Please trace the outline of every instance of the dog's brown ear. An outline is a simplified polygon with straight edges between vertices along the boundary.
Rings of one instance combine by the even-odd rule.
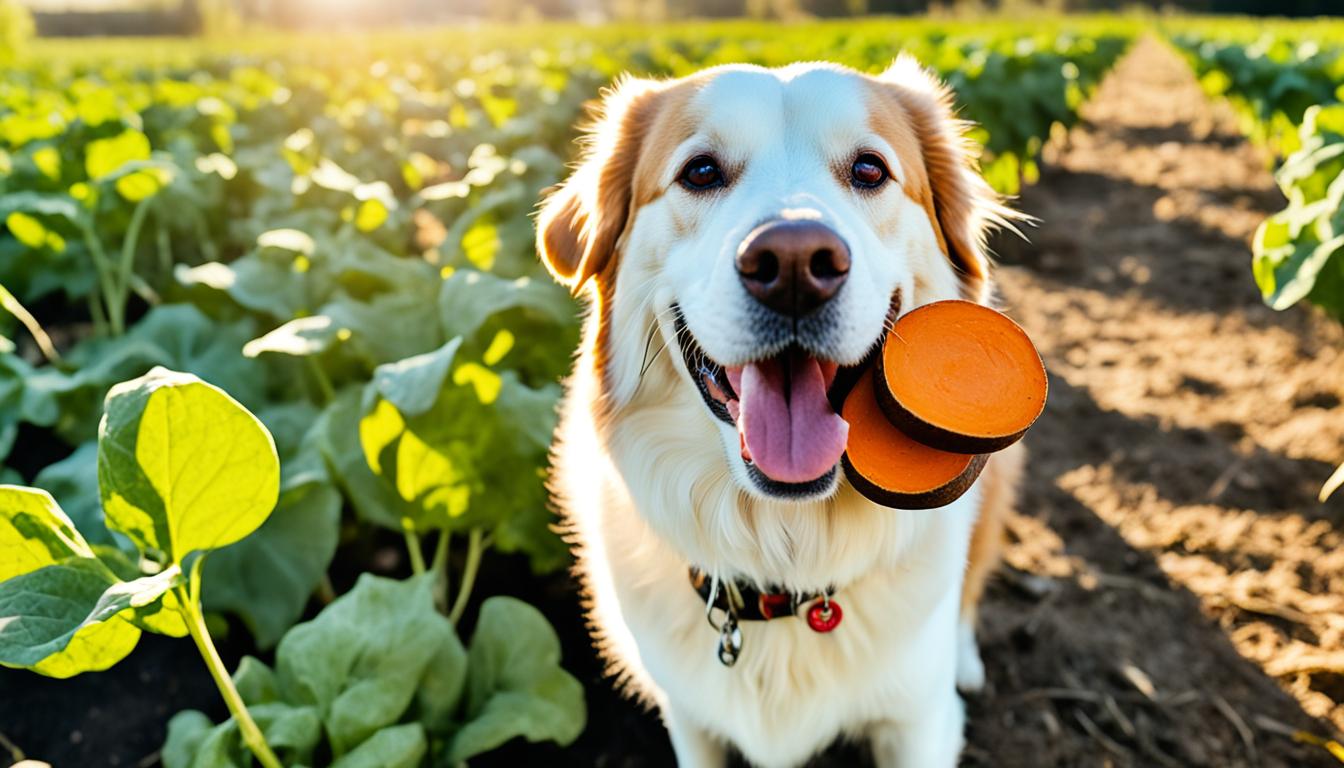
[[[631,214],[634,174],[655,110],[659,87],[656,82],[626,77],[604,93],[582,140],[586,145],[579,163],[570,177],[546,198],[537,220],[537,251],[552,275],[577,293],[589,279],[605,273],[610,265]]]
[[[982,302],[987,300],[989,291],[989,260],[985,241],[990,231],[1001,226],[1012,227],[1012,221],[1024,218],[1003,204],[1002,197],[990,187],[978,170],[979,147],[966,136],[969,123],[954,117],[952,92],[936,75],[922,67],[913,57],[902,55],[878,78],[892,89],[910,121],[921,150],[930,192],[925,202],[946,255],[958,270],[964,298]]]

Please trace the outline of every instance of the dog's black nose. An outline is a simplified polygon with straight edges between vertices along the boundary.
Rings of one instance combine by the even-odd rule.
[[[844,282],[850,269],[850,253],[846,244],[833,229],[819,222],[808,220],[781,220],[760,225],[747,236],[738,250],[736,266],[740,279],[749,293],[765,306],[787,317],[798,317],[810,312],[833,297]]]

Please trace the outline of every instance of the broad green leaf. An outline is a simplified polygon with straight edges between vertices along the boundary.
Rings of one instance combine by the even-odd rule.
[[[430,444],[407,425],[403,417],[389,401],[379,399],[372,411],[360,421],[360,439],[369,468],[393,487],[400,498],[417,512],[413,515],[414,529],[441,528],[450,520],[461,516],[467,510],[472,490],[468,474],[472,459],[466,455],[465,444],[441,443]]]
[[[86,622],[103,591],[117,579],[93,558],[93,552],[47,492],[14,486],[0,486],[0,664],[26,667],[48,676],[65,678],[84,672],[106,669],[128,655],[138,642],[140,631],[120,618]],[[66,582],[89,586],[90,594],[84,597],[42,593],[41,587]],[[62,569],[61,563],[69,563],[69,569],[35,575],[49,568]]]
[[[558,323],[571,323],[576,308],[565,291],[548,282],[540,282],[527,277],[509,281],[487,273],[470,270],[457,270],[442,284],[438,301],[440,317],[446,336],[471,338],[489,317],[496,313],[520,307],[537,312],[540,316]]]
[[[207,262],[194,267],[179,263],[174,266],[174,278],[185,287],[202,286],[221,291],[228,291],[235,283],[235,275],[233,270],[227,265],[217,262]]]
[[[389,216],[389,211],[380,199],[373,198],[362,201],[357,208],[354,218],[354,222],[357,229],[362,232],[371,232],[384,224]]]
[[[49,179],[54,181],[60,179],[61,171],[61,158],[60,153],[55,147],[47,146],[34,151],[32,159],[39,172]]]
[[[163,551],[177,563],[192,551],[216,549],[241,540],[265,522],[278,498],[279,468],[274,443],[258,419],[221,390],[190,375],[157,368],[145,376],[116,386],[108,394],[99,440],[99,480],[105,513],[110,526],[127,534],[142,548]]]
[[[72,558],[93,558],[94,554],[87,543],[52,497],[46,491],[18,486],[0,485],[0,582]]]
[[[419,195],[420,199],[429,202],[460,198],[466,198],[470,195],[472,186],[464,181],[450,181],[437,184],[420,190]]]
[[[65,459],[47,466],[34,478],[33,485],[47,491],[63,501],[61,507],[67,514],[80,534],[92,545],[114,545],[129,552],[134,552],[134,547],[124,535],[112,533],[107,527],[104,519],[98,485],[97,464],[98,449],[96,441],[86,441]]]
[[[376,364],[392,362],[436,349],[446,341],[436,321],[434,305],[418,295],[408,292],[380,294],[367,302],[341,297],[322,306],[318,313],[330,316],[335,326],[350,330],[349,348]]]
[[[70,558],[60,563],[47,566],[0,582],[0,665],[33,667],[49,657],[67,650],[77,633],[101,622],[112,620],[128,609],[148,605],[182,581],[181,573],[175,568],[130,582],[121,582],[103,565],[93,558]],[[68,661],[82,671],[90,670],[91,655],[101,662],[102,647],[77,649],[82,655]],[[85,640],[94,639],[106,645],[108,639],[103,633],[94,638],[85,634]]]
[[[420,765],[428,747],[425,730],[420,723],[407,723],[381,729],[357,747],[331,764],[331,768],[415,768]]]
[[[224,276],[223,270],[214,270],[210,276],[214,284],[227,291],[231,298],[245,308],[265,313],[282,320],[287,320],[310,310],[308,292],[311,288],[309,276],[296,270],[293,263],[282,264],[271,258],[264,258],[259,254],[249,254],[227,265],[228,277]],[[301,255],[295,258],[307,259]]]
[[[310,175],[314,184],[325,189],[342,192],[353,193],[360,183],[359,179],[328,158],[322,158],[318,166]]]
[[[257,531],[243,540],[215,552],[205,561],[203,577],[203,603],[207,610],[236,612],[249,628],[259,648],[270,649],[301,616],[310,597],[326,573],[338,544],[341,499],[338,491],[331,486],[314,483],[284,492],[273,514]]]
[[[466,232],[463,236],[461,246],[464,254],[468,260],[476,269],[488,272],[493,269],[501,243],[497,228],[483,216],[475,222]]]
[[[329,483],[330,479],[320,446],[319,422],[323,411],[308,400],[297,400],[289,402],[272,404],[258,411],[257,416],[274,437],[281,464],[281,494],[314,483]]]
[[[262,248],[276,248],[289,251],[306,256],[312,256],[316,247],[313,238],[305,232],[294,229],[277,229],[264,232],[257,238],[257,247]]]
[[[445,736],[457,727],[456,720],[465,687],[467,671],[467,653],[459,641],[440,645],[434,659],[428,664],[416,694],[415,705],[415,716],[432,735]]]
[[[119,616],[142,630],[173,637],[184,637],[189,633],[182,613],[183,606],[174,591],[166,591],[157,599],[147,604],[136,606]],[[92,548],[97,559],[122,581],[134,581],[143,577],[138,553],[132,545],[129,552],[106,544],[93,544]]]
[[[1274,290],[1266,296],[1266,304],[1277,310],[1284,310],[1309,294],[1316,284],[1317,276],[1337,251],[1344,247],[1344,234],[1325,243],[1316,243],[1310,240],[1297,242],[1288,257],[1274,266]]]
[[[154,169],[143,169],[122,176],[115,181],[115,189],[126,200],[132,202],[138,202],[157,194],[167,181],[160,170]]]
[[[452,339],[437,350],[379,366],[374,371],[373,385],[378,394],[404,414],[414,416],[429,410],[437,399],[461,341],[459,337]]]
[[[327,406],[315,427],[318,445],[332,471],[332,477],[342,488],[361,518],[387,528],[399,531],[403,530],[403,519],[415,511],[396,494],[392,486],[384,482],[373,473],[366,460],[360,434],[362,392],[360,387],[351,386],[345,389]]]
[[[498,374],[482,365],[472,362],[465,362],[455,370],[453,376],[453,383],[458,386],[470,385],[480,403],[484,405],[492,405],[498,397],[502,386],[502,380]]]
[[[334,326],[330,317],[315,315],[292,320],[262,336],[247,343],[243,348],[243,355],[252,358],[266,352],[294,356],[311,356],[325,351],[343,337],[349,335],[349,331]]]
[[[128,163],[135,161],[148,160],[151,153],[150,142],[143,132],[132,130],[128,130],[114,137],[96,140],[89,143],[85,150],[85,170],[90,179],[97,181],[109,177]]]
[[[53,678],[65,679],[87,672],[103,671],[110,668],[129,655],[137,645],[142,632],[129,622],[119,617],[81,627],[70,640],[63,650],[52,654],[27,668],[31,671]]]
[[[255,763],[243,741],[236,724],[232,719],[216,725],[204,714],[194,710],[186,710],[175,715],[169,722],[167,739],[161,751],[161,758],[164,768],[251,768]],[[321,738],[321,724],[314,710],[308,707],[295,707],[278,701],[249,706],[249,713],[260,728],[267,743],[285,766],[299,766],[309,763]]]
[[[580,735],[586,720],[582,685],[559,666],[560,645],[553,629],[536,609],[511,597],[491,597],[484,602],[468,651],[468,673],[464,726],[450,739],[449,762],[456,763],[493,749],[516,736],[535,741],[553,740],[565,747]]]
[[[486,466],[482,483],[494,492],[479,495],[473,502],[476,507],[486,507],[485,513],[496,521],[495,547],[501,551],[527,553],[534,571],[544,573],[567,566],[571,561],[568,545],[551,530],[556,521],[543,484],[544,474],[539,468],[537,480],[521,483],[516,476],[510,481],[507,468],[525,460],[538,467],[544,466],[542,457],[547,454],[556,421],[555,405],[560,389],[554,383],[542,389],[532,389],[522,384],[511,371],[503,374],[501,392],[496,404],[504,424],[511,425],[502,432],[501,439],[507,438],[508,455],[520,457],[508,462],[497,462]]]
[[[244,656],[232,676],[235,686],[244,702],[250,706],[279,700],[278,682],[273,671],[264,663],[252,656]]]
[[[419,682],[443,645],[459,643],[450,622],[434,609],[430,580],[424,577],[400,582],[364,574],[354,589],[325,608],[318,617],[289,631],[277,649],[276,672],[283,698],[291,703],[311,705],[318,710],[335,753],[347,752],[380,730],[399,721],[414,699]]]
[[[121,338],[92,338],[78,345],[66,358],[80,369],[70,376],[45,366],[29,379],[30,407],[42,407],[44,399],[50,403],[50,416],[62,437],[74,443],[96,438],[104,396],[113,384],[143,375],[157,365],[190,372],[224,389],[233,397],[248,405],[261,402],[266,383],[266,369],[261,363],[242,357],[240,347],[254,335],[250,319],[226,324],[212,319],[190,304],[173,304],[154,307]]]
[[[0,213],[7,218],[13,211],[36,215],[58,217],[71,222],[77,222],[83,219],[84,215],[78,204],[67,195],[24,191],[0,195]]]
[[[40,249],[48,242],[49,230],[39,219],[22,211],[13,211],[5,218],[5,225],[13,236],[27,247],[33,249]]]
[[[201,747],[214,727],[213,722],[204,713],[194,710],[183,710],[174,715],[168,722],[166,741],[160,751],[160,760],[164,768],[192,768],[201,751]]]
[[[186,622],[182,614],[184,608],[176,592],[168,591],[156,600],[146,605],[137,607],[125,616],[126,620],[143,630],[162,635],[179,638],[186,637],[189,633]]]

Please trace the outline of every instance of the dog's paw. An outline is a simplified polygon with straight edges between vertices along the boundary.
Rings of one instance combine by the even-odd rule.
[[[961,692],[974,693],[981,691],[985,684],[985,669],[979,651],[973,624],[961,623],[958,630],[958,642],[956,666],[956,685]]]

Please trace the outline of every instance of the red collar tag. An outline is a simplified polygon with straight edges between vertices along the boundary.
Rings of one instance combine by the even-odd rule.
[[[806,615],[807,624],[814,631],[820,633],[829,633],[839,625],[843,617],[843,612],[839,604],[833,600],[823,598],[815,601],[809,608]]]

